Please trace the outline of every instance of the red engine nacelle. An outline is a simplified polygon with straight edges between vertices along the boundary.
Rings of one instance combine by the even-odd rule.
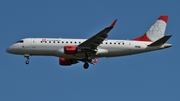
[[[73,60],[71,59],[63,58],[59,58],[59,64],[61,65],[68,66],[72,64],[73,64]]]
[[[75,59],[62,58],[59,58],[59,64],[65,66],[70,66],[70,65],[78,63],[79,62]]]
[[[75,46],[64,46],[64,53],[67,54],[76,54],[77,52],[77,47]]]

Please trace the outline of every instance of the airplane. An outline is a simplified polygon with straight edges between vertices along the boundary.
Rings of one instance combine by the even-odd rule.
[[[54,56],[59,58],[59,65],[65,66],[69,66],[80,62],[84,62],[84,69],[86,69],[89,67],[89,63],[91,64],[95,64],[97,63],[99,58],[107,57],[113,57],[130,55],[159,50],[171,47],[173,45],[165,42],[173,35],[170,35],[164,36],[168,19],[168,15],[161,15],[156,21],[150,28],[146,33],[139,37],[135,38],[131,40],[113,40],[107,39],[109,31],[116,25],[117,19],[108,27],[107,27],[99,32],[95,35],[88,39],[78,39],[56,38],[25,38],[18,41],[5,50],[7,51],[6,52],[13,54],[22,55],[27,59],[25,63],[29,65],[29,57],[32,56]]]

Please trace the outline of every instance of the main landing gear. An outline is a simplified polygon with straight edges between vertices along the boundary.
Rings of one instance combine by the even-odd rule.
[[[84,69],[88,69],[89,65],[86,61],[84,64]]]
[[[85,54],[87,61],[90,61],[88,62],[92,61],[92,58],[89,52],[85,52]]]
[[[92,58],[89,52],[85,52],[86,59],[83,67],[85,68],[83,69],[88,69],[89,65],[89,64],[87,63],[92,61]]]
[[[30,55],[29,54],[25,54],[24,57],[28,59],[24,62],[27,64],[29,64],[29,59]]]

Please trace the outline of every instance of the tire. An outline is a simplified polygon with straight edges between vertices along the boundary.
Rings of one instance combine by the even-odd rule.
[[[27,64],[29,64],[29,61],[24,62]]]
[[[88,69],[89,65],[90,64],[86,63],[84,65],[84,69]]]

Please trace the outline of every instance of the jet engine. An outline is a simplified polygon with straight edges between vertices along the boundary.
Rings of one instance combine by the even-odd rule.
[[[76,54],[77,52],[77,47],[75,46],[64,46],[64,53],[67,54]]]
[[[70,66],[70,65],[78,63],[78,61],[73,59],[63,58],[59,58],[59,64],[65,66]]]

